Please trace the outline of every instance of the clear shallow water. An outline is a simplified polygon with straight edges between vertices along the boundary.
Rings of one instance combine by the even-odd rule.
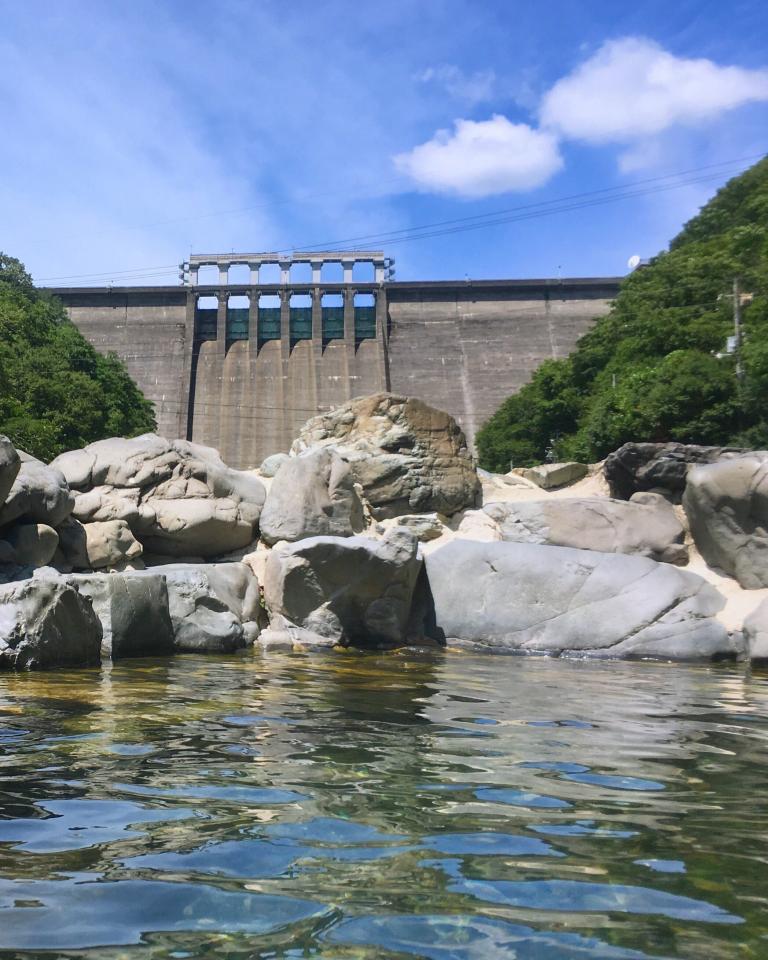
[[[0,957],[189,958],[521,958],[768,958],[768,678],[729,668],[587,663],[443,653],[411,655],[282,655],[131,661],[92,671],[0,677]]]

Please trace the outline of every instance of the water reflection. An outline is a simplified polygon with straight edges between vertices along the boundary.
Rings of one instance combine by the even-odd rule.
[[[727,667],[697,668],[512,659],[437,652],[432,655],[249,655],[227,658],[184,657],[119,663],[102,671],[0,676],[0,956],[37,957],[36,951],[88,951],[93,957],[473,957],[609,958],[762,956],[768,934],[764,881],[768,815],[756,800],[765,793],[768,729],[768,680]]]

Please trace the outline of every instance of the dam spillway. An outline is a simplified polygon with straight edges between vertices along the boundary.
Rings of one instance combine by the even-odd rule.
[[[545,359],[566,357],[595,320],[606,313],[618,290],[619,278],[521,279],[445,281],[389,281],[382,251],[345,252],[296,254],[289,258],[272,254],[223,254],[190,256],[181,285],[48,288],[63,301],[73,322],[99,352],[115,351],[155,408],[159,433],[217,447],[226,463],[243,468],[257,466],[266,455],[287,449],[304,421],[353,397],[385,390],[416,396],[456,417],[472,445],[477,430],[507,396],[518,391]],[[229,282],[233,267],[245,267],[245,282]],[[329,264],[340,265],[341,276],[326,278]],[[358,277],[361,263],[370,267],[366,279]],[[272,278],[265,275],[271,265],[280,273]]]

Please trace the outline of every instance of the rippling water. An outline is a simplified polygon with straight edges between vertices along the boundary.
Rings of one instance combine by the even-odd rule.
[[[0,957],[184,958],[203,957],[448,958],[768,958],[768,678],[728,668],[573,662],[457,654],[373,656],[349,653],[130,661],[92,671],[0,677]]]

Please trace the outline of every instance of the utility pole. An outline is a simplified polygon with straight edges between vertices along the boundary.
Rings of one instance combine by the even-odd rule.
[[[734,337],[734,347],[736,362],[736,374],[737,380],[742,386],[744,377],[744,373],[741,356],[742,337],[741,314],[741,307],[742,303],[740,289],[740,280],[737,276],[733,281],[733,291],[732,295],[733,305]]]

